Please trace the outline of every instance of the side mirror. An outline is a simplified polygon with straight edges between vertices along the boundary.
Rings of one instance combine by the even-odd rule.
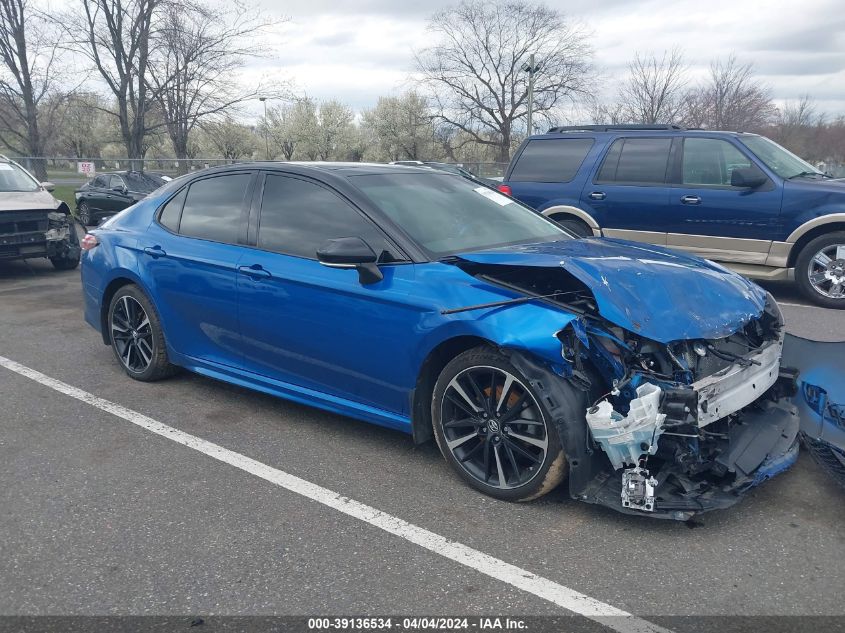
[[[55,184],[51,182],[47,181],[40,183],[41,187],[48,192],[53,192],[55,189]]]
[[[360,283],[365,285],[375,283],[383,279],[383,275],[376,263],[378,258],[370,246],[361,237],[344,237],[329,240],[318,249],[316,254],[319,262],[326,266],[336,268],[353,268],[358,270]]]
[[[731,171],[731,186],[741,188],[746,188],[755,189],[765,184],[768,180],[765,174],[757,168],[752,167],[748,168],[738,168]]]

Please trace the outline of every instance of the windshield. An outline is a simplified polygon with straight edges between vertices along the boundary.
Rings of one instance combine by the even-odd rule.
[[[435,258],[463,252],[514,244],[569,239],[571,235],[547,219],[499,192],[458,177],[447,174],[396,173],[376,175],[350,176],[349,180],[366,195],[395,223],[430,254]]]
[[[0,192],[31,192],[40,190],[40,184],[23,169],[12,163],[0,162]]]
[[[824,175],[810,164],[769,139],[761,136],[741,136],[739,140],[773,171],[782,178],[787,179],[802,175]]]

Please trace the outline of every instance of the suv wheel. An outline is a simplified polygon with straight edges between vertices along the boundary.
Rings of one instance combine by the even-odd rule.
[[[442,454],[459,476],[476,489],[496,498],[509,501],[526,501],[540,497],[550,491],[562,481],[566,473],[566,460],[558,434],[541,399],[534,394],[528,382],[504,356],[489,348],[475,348],[459,355],[445,366],[435,385],[432,403],[432,415],[435,437]]]
[[[845,309],[845,232],[840,231],[821,236],[814,239],[804,246],[797,259],[795,273],[800,289],[807,298],[818,305],[830,308]]]

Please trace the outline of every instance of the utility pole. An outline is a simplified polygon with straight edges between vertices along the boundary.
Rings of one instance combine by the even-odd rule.
[[[540,64],[535,62],[535,55],[532,53],[529,58],[529,61],[522,66],[522,70],[528,72],[529,77],[528,82],[527,124],[527,134],[530,136],[533,132],[533,119],[532,121],[533,109],[534,77],[540,68]]]
[[[270,160],[269,147],[268,129],[267,116],[267,103],[266,105],[267,97],[259,97],[259,100],[263,103],[264,111],[264,129],[265,151],[265,160]]]

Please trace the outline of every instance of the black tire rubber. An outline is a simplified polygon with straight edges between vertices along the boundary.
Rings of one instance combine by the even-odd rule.
[[[815,290],[809,280],[808,270],[811,259],[824,247],[834,244],[845,244],[845,231],[839,231],[823,235],[812,240],[803,247],[796,260],[795,271],[796,281],[801,292],[811,302],[823,307],[837,309],[845,309],[845,298],[839,299],[824,296]]]
[[[106,324],[109,329],[109,339],[116,359],[127,375],[136,380],[143,382],[152,382],[169,377],[176,373],[179,368],[169,362],[164,335],[157,311],[152,303],[145,294],[137,285],[130,284],[120,287],[112,298],[108,310]],[[120,358],[111,328],[112,314],[117,302],[123,297],[128,295],[136,300],[143,308],[150,322],[153,342],[153,348],[152,359],[148,367],[142,372],[135,372],[126,367]]]
[[[550,492],[564,480],[567,474],[567,462],[557,431],[549,413],[542,400],[531,388],[527,379],[503,355],[489,347],[477,347],[460,354],[447,364],[439,375],[434,387],[432,401],[432,416],[434,436],[441,453],[455,472],[472,487],[488,495],[501,500],[519,502],[534,500]],[[446,389],[453,378],[464,370],[475,366],[492,366],[508,372],[515,376],[531,393],[543,414],[548,442],[546,457],[535,476],[523,486],[507,489],[502,489],[488,485],[473,477],[463,469],[445,443],[444,431],[441,425],[441,407]]]
[[[593,237],[593,230],[582,220],[563,214],[565,215],[558,215],[550,218],[556,223],[573,233],[579,237]]]
[[[77,216],[82,224],[87,227],[91,225],[91,217],[90,208],[87,203],[83,201],[79,205],[77,209]]]
[[[65,249],[66,254],[49,258],[54,268],[61,271],[73,270],[79,266],[80,260],[79,238],[76,229],[75,225],[69,215],[70,226],[69,247]]]

